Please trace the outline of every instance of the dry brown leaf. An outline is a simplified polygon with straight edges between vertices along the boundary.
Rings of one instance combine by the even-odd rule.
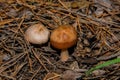
[[[105,74],[106,71],[102,70],[96,70],[92,72],[93,74],[93,75],[97,76],[101,76]]]
[[[50,72],[52,73],[49,73],[45,76],[43,80],[60,80],[60,75],[56,73]]]
[[[78,1],[68,2],[64,2],[65,5],[69,8],[84,8],[90,5],[90,2],[85,0],[81,0],[83,1]]]
[[[63,72],[65,73],[62,74],[62,80],[75,80],[81,76],[81,73],[77,73],[77,72],[71,70],[67,70]]]
[[[75,61],[70,65],[70,69],[75,70],[75,69],[79,69],[78,63],[79,62]]]
[[[76,7],[80,8],[84,8],[89,6],[90,4],[91,3],[85,0],[83,0],[78,2],[76,1],[72,2],[71,5],[72,8],[78,8]]]

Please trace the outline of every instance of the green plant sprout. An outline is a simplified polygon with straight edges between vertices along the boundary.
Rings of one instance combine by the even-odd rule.
[[[92,68],[85,73],[87,77],[89,75],[90,75],[92,71],[105,67],[110,65],[115,64],[120,62],[120,58],[115,58],[117,59],[110,60],[96,66]]]

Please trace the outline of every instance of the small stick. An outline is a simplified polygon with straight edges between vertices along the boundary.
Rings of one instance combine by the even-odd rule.
[[[116,54],[105,57],[101,57],[97,58],[98,61],[105,60],[107,60],[115,57],[120,56],[120,52],[119,50]]]
[[[33,49],[32,50],[34,55],[39,62],[48,73],[49,71],[43,63],[39,58]]]
[[[60,0],[58,0],[61,5],[62,3],[62,5],[64,8],[68,9],[66,5]]]
[[[31,78],[30,80],[35,80],[33,79],[37,73],[41,70],[41,67],[39,67],[39,68],[34,74]]]

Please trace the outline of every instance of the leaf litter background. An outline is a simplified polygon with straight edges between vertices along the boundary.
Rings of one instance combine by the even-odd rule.
[[[108,60],[110,60],[119,57],[120,53],[120,1],[118,0],[0,0],[0,80],[88,80],[92,79],[103,80],[116,80],[120,79],[120,63],[111,65],[112,66],[105,67],[101,69],[93,71],[90,76],[85,76],[85,72],[91,68]],[[24,32],[31,24],[41,23],[51,31],[55,29],[59,25],[65,24],[69,24],[73,26],[76,30],[78,34],[78,39],[77,44],[73,47],[69,49],[70,55],[70,59],[66,62],[61,62],[59,58],[59,55],[60,51],[52,48],[51,47],[49,42],[43,45],[34,45],[27,42],[24,38]]]

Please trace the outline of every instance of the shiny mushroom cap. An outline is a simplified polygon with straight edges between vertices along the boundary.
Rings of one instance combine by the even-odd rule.
[[[77,33],[75,29],[73,29],[75,28],[70,25],[62,25],[60,26],[54,30],[53,31],[51,34],[50,38],[50,42],[53,47],[59,49],[66,49],[71,47],[76,43],[77,39]]]

